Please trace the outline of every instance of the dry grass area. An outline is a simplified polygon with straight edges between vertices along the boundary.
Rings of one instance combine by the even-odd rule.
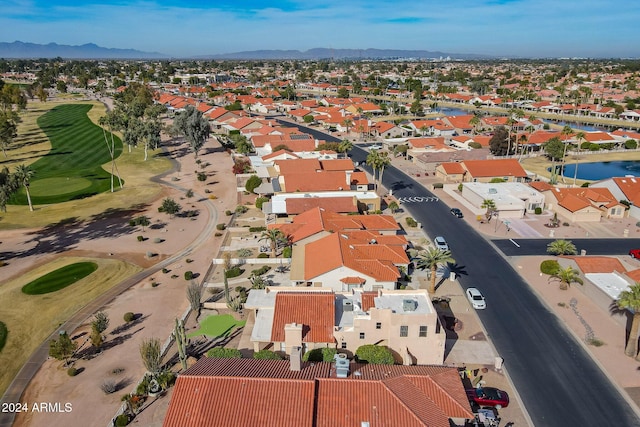
[[[61,257],[53,261],[31,269],[15,279],[0,283],[0,318],[6,324],[9,331],[6,345],[0,354],[0,395],[4,392],[21,367],[36,348],[61,324],[79,310],[109,289],[142,269],[135,265],[113,259],[69,257]],[[41,295],[26,295],[20,290],[24,285],[45,274],[69,264],[82,261],[91,261],[97,263],[99,267],[93,274],[57,292]]]
[[[0,215],[0,230],[39,227],[58,222],[71,216],[81,219],[86,219],[110,209],[125,209],[137,204],[147,203],[157,198],[161,191],[160,185],[149,181],[152,177],[170,169],[171,165],[168,159],[156,156],[161,150],[149,151],[149,159],[145,162],[142,148],[134,148],[130,154],[125,146],[123,153],[116,161],[121,175],[125,182],[124,188],[113,193],[103,193],[90,198],[52,205],[35,205],[35,212],[30,212],[27,206],[8,205],[7,212]],[[18,130],[19,136],[16,140],[13,149],[8,151],[8,159],[0,163],[0,167],[5,166],[12,170],[15,165],[21,163],[31,164],[50,150],[49,141],[37,124],[37,118],[62,102],[49,101],[45,103],[30,102]],[[94,101],[72,101],[80,103],[90,103],[94,105],[89,114],[90,119],[96,123],[106,110],[104,104]],[[110,163],[103,165],[106,170],[110,170]]]
[[[633,151],[628,150],[610,153],[591,154],[576,156],[568,155],[566,159],[567,164],[575,163],[577,157],[577,159],[579,164],[586,163],[618,161],[640,161],[640,151]],[[540,176],[549,178],[549,173],[547,170],[552,164],[550,160],[543,156],[539,156],[525,159],[523,159],[521,163],[524,169],[537,174]],[[580,185],[585,181],[579,180],[576,182]]]

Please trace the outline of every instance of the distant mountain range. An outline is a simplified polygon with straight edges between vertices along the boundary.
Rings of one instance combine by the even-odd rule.
[[[107,48],[91,43],[76,46],[51,43],[45,45],[41,44],[27,43],[19,41],[15,41],[11,43],[0,42],[0,58],[53,58],[60,57],[66,59],[147,59],[168,58],[168,56],[157,52],[145,52],[132,49],[125,49]]]
[[[345,49],[315,48],[304,51],[294,50],[261,50],[212,55],[200,56],[197,58],[208,59],[263,59],[267,60],[284,59],[310,60],[315,59],[350,59],[354,60],[363,59],[436,59],[440,58],[463,59],[489,59],[496,58],[486,55],[450,53],[436,51],[416,50],[386,49]]]
[[[267,60],[290,59],[294,60],[347,59],[355,60],[362,59],[435,59],[441,58],[462,59],[491,59],[496,58],[486,55],[450,53],[436,51],[416,50],[384,49],[347,49],[315,48],[304,51],[294,50],[259,50],[220,54],[202,55],[194,56],[188,59],[226,59],[247,60],[258,59]],[[39,44],[15,41],[11,43],[0,41],[0,58],[51,58],[60,57],[66,59],[166,59],[172,56],[156,52],[147,52],[131,49],[105,48],[92,43],[80,45],[62,45],[54,43]]]

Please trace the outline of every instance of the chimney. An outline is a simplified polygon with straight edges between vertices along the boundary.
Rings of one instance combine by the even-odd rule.
[[[349,189],[350,187],[351,189],[351,181],[352,171],[345,171],[346,183]]]
[[[284,326],[285,332],[285,343],[286,351],[289,355],[295,347],[302,347],[302,339],[303,325],[295,323],[287,324]]]
[[[293,371],[301,371],[301,367],[302,351],[301,347],[297,346],[296,346],[292,348],[290,356],[290,370]]]

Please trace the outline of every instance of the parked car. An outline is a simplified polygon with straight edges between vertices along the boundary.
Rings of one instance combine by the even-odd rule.
[[[485,406],[494,407],[498,409],[505,408],[509,405],[509,396],[505,391],[492,387],[482,387],[478,388],[465,390],[468,398],[471,403],[480,406]]]
[[[444,251],[448,251],[449,247],[445,239],[441,236],[437,236],[434,240],[435,247],[440,250]]]
[[[640,259],[640,249],[632,249],[629,251],[629,255],[634,258],[639,259]]]
[[[474,309],[486,309],[486,302],[484,297],[478,289],[474,287],[471,287],[466,290],[466,294],[469,301]]]
[[[370,145],[368,148],[371,150],[379,150],[383,147],[381,145],[375,144],[374,145]]]
[[[450,211],[450,213],[458,218],[463,218],[463,214],[461,210],[458,208],[452,208]]]

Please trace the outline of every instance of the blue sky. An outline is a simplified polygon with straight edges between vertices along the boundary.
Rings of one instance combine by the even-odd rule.
[[[11,42],[16,40],[35,43],[81,44],[92,43],[111,48],[131,48],[181,57],[264,49],[292,49],[305,50],[317,47],[362,49],[371,48],[416,49],[454,53],[475,53],[500,56],[543,57],[640,57],[639,29],[640,1],[612,2],[608,0],[360,0],[270,0],[148,0],[144,1],[22,0],[0,0],[0,41]]]

